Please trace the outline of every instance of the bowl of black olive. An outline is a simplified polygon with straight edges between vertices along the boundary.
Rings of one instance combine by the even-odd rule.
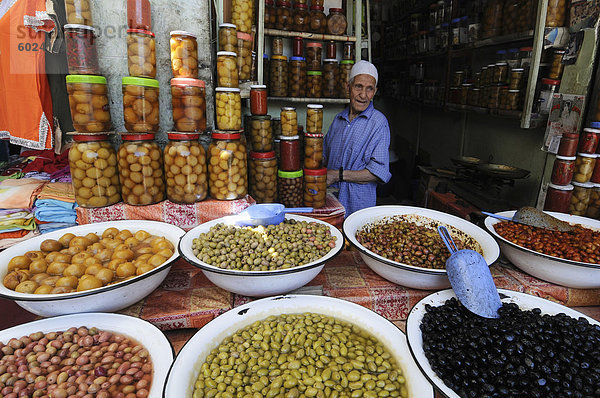
[[[522,293],[499,289],[503,305],[498,312],[500,317],[496,319],[482,318],[470,312],[460,304],[452,290],[439,291],[426,297],[415,305],[408,316],[406,330],[410,350],[418,365],[429,380],[447,397],[585,397],[600,396],[600,322],[562,305],[537,297]]]

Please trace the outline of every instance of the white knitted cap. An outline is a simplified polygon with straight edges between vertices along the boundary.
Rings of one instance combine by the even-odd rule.
[[[361,60],[356,63],[352,68],[349,75],[348,81],[352,81],[356,76],[362,74],[366,74],[371,76],[375,78],[377,85],[378,79],[378,72],[376,67],[371,63],[365,60]]]

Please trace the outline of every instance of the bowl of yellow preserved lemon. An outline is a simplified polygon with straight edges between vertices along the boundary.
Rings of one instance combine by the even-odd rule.
[[[12,300],[28,311],[41,316],[53,316],[84,312],[111,312],[120,310],[146,297],[165,279],[173,263],[179,256],[176,248],[185,231],[173,225],[154,221],[137,220],[133,221],[114,221],[78,226],[55,231],[35,237],[11,247],[0,253],[0,297]]]

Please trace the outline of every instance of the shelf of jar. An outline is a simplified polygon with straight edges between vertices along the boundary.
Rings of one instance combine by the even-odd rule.
[[[447,103],[447,109],[450,111],[468,111],[483,114],[487,114],[500,117],[512,119],[516,119],[520,120],[522,116],[522,112],[514,110],[492,109],[481,107],[451,103]]]
[[[350,100],[345,98],[318,98],[296,97],[268,97],[268,101],[282,101],[289,102],[308,103],[331,104],[346,104],[350,102]]]
[[[290,31],[286,30],[270,29],[264,29],[264,34],[269,36],[294,37],[301,37],[305,39],[309,39],[323,41],[329,40],[347,42],[356,42],[356,36],[337,35],[323,34],[307,32]]]
[[[409,55],[400,57],[391,57],[385,60],[391,62],[415,61],[433,58],[444,57],[448,55],[448,51],[444,51],[440,52]]]
[[[421,105],[434,108],[440,108],[440,109],[444,107],[444,103],[443,101],[427,99],[421,99],[410,97],[406,97],[404,98],[400,98],[401,101],[405,101],[411,104],[416,105]]]
[[[529,31],[506,35],[493,37],[475,42],[473,45],[468,45],[462,48],[450,49],[451,56],[455,57],[463,55],[477,49],[488,47],[519,42],[529,40],[533,40],[534,34],[534,30],[527,30]]]

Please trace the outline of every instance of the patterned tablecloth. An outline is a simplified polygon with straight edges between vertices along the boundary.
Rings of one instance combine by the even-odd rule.
[[[234,294],[217,287],[209,281],[199,269],[180,259],[174,265],[162,285],[147,298],[120,312],[147,320],[164,330],[171,330],[187,328],[200,328],[217,316],[252,299],[247,297]],[[300,289],[296,293],[322,295],[339,298],[363,305],[392,321],[405,321],[410,310],[417,302],[432,292],[403,287],[383,279],[368,268],[357,251],[344,251],[328,263],[318,275],[306,286]],[[600,306],[600,289],[588,290],[566,288],[542,281],[523,273],[508,263],[499,263],[491,268],[497,287],[527,293],[572,307],[579,306]]]

